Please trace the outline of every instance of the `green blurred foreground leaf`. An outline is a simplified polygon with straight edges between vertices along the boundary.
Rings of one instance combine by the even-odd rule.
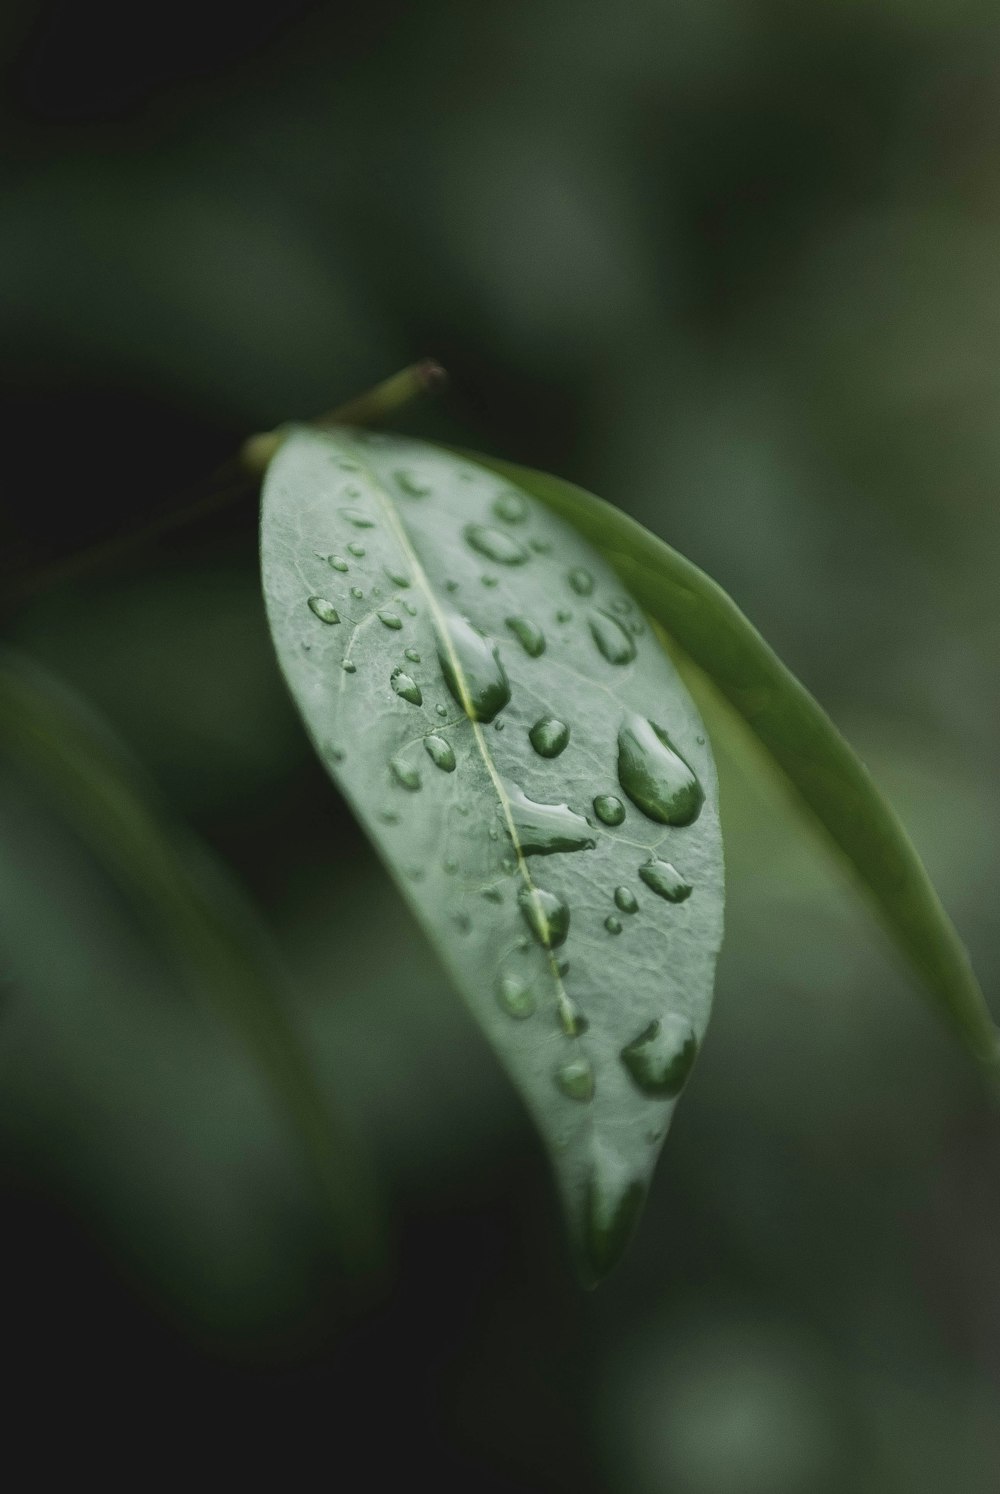
[[[23,657],[6,650],[0,653],[0,752],[56,807],[187,972],[192,986],[239,1036],[268,1083],[297,1139],[304,1159],[333,1222],[339,1246],[349,1261],[363,1261],[373,1250],[373,1229],[355,1141],[337,1137],[341,1125],[319,1089],[288,1010],[275,960],[255,916],[230,881],[201,845],[166,820],[134,762],[108,729],[73,694]]]
[[[579,534],[513,482],[441,449],[396,437],[293,428],[265,474],[262,516],[262,581],[277,655],[318,753],[345,793],[534,1116],[552,1157],[584,1273],[595,1280],[614,1264],[637,1218],[655,1160],[708,1020],[715,960],[722,933],[723,873],[714,766],[700,720],[669,659],[606,562]]]
[[[795,678],[723,590],[695,566],[618,509],[568,482],[496,459],[476,455],[484,467],[524,489],[570,523],[605,555],[631,593],[744,719],[861,880],[883,924],[916,969],[940,1009],[972,1053],[995,1072],[1000,1064],[997,1032],[963,946],[903,826],[851,748],[809,692]]]

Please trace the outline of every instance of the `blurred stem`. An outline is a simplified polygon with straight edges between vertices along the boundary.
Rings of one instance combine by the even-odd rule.
[[[285,426],[249,437],[238,453],[215,469],[208,477],[179,495],[174,505],[139,528],[88,547],[49,564],[29,568],[4,579],[1,598],[9,606],[17,606],[51,587],[112,566],[148,543],[201,522],[253,492],[288,432]],[[360,395],[309,422],[319,428],[338,425],[365,426],[383,422],[417,397],[436,392],[448,381],[443,367],[427,358],[404,369]]]

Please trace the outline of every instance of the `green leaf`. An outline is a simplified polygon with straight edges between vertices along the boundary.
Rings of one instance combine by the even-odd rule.
[[[262,557],[265,598],[278,657],[317,751],[346,795],[530,1109],[551,1154],[585,1273],[594,1280],[614,1264],[637,1217],[659,1146],[706,1026],[722,922],[722,862],[714,766],[698,716],[670,661],[608,565],[577,533],[517,487],[446,451],[395,437],[295,428],[268,467],[263,494]]]
[[[299,1142],[302,1155],[333,1219],[343,1253],[353,1263],[362,1261],[374,1247],[373,1222],[355,1141],[337,1137],[342,1125],[319,1088],[292,1021],[276,960],[252,910],[204,847],[169,821],[133,760],[104,723],[71,692],[24,657],[7,650],[0,652],[0,752],[55,805],[186,971],[191,985],[240,1037],[265,1076]]]
[[[974,1055],[995,1071],[1000,1064],[997,1030],[961,942],[906,831],[861,762],[818,703],[786,667],[725,592],[695,566],[618,509],[570,483],[496,459],[476,455],[485,468],[520,486],[570,522],[605,555],[631,593],[742,717],[859,878],[883,924],[919,974],[939,1008]]]

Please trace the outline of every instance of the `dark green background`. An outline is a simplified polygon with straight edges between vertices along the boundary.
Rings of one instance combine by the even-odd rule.
[[[444,400],[406,415],[405,427],[560,472],[622,505],[717,577],[833,713],[901,811],[992,995],[996,984],[1000,375],[1000,11],[983,0],[442,0],[352,8],[299,4],[88,6],[10,0],[1,17],[0,359],[6,570],[10,572],[143,522],[253,430],[330,406],[421,354],[437,355],[454,376]],[[31,805],[5,818],[30,887],[22,937],[52,957],[7,990],[0,1029],[10,1359],[24,1400],[82,1461],[116,1459],[136,1437],[151,1465],[192,1469],[198,1432],[226,1479],[271,1470],[296,1489],[318,1453],[322,1477],[355,1485],[665,1494],[991,1494],[1000,1479],[1000,1153],[996,1116],[866,916],[762,775],[720,743],[731,904],[713,1028],[666,1150],[643,1231],[618,1275],[592,1297],[573,1285],[541,1152],[499,1071],[310,754],[272,662],[258,591],[252,502],[103,576],[55,590],[9,618],[5,634],[91,697],[145,762],[171,806],[228,860],[275,932],[321,1069],[374,1155],[389,1215],[389,1263],[362,1278],[343,1276],[274,1146],[228,1047],[193,1064],[171,1025],[121,1016],[161,997],[138,934],[83,853]]]

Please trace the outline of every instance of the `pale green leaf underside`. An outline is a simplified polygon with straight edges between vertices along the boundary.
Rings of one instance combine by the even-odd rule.
[[[620,510],[568,482],[492,458],[476,456],[486,469],[518,484],[575,525],[603,553],[638,601],[740,714],[855,871],[885,927],[917,971],[940,1009],[976,1057],[995,1068],[998,1062],[997,1032],[964,948],[902,824],[859,759],[812,696],[789,671],[725,592],[699,569]]]
[[[261,559],[267,610],[280,662],[318,753],[350,802],[532,1112],[548,1147],[587,1272],[597,1277],[612,1264],[638,1211],[679,1091],[706,1026],[722,922],[722,861],[714,767],[698,716],[664,651],[610,567],[579,534],[514,485],[447,451],[392,436],[293,429],[264,479]]]

